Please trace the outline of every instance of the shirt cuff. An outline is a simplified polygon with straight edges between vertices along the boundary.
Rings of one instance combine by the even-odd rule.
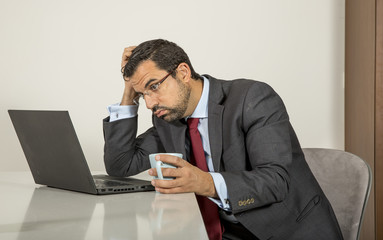
[[[217,194],[218,194],[219,200],[214,198],[210,198],[209,196],[209,199],[215,203],[222,209],[227,211],[231,209],[228,196],[227,187],[223,177],[220,173],[210,172],[209,172],[211,175],[213,179]]]
[[[137,115],[138,109],[138,105],[121,105],[118,103],[114,104],[113,104],[107,107],[110,116],[110,120],[109,121],[111,122],[123,119],[136,117]]]

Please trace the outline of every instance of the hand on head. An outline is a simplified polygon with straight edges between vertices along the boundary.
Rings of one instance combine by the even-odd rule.
[[[121,105],[134,105],[134,101],[133,100],[137,95],[132,85],[131,81],[128,80],[130,79],[125,79],[124,77],[125,83],[125,87],[123,95],[121,102]],[[124,68],[128,62],[131,55],[132,55],[132,51],[137,47],[135,46],[131,46],[126,48],[125,48],[123,53],[122,55],[121,66],[121,70],[122,74],[124,72]]]

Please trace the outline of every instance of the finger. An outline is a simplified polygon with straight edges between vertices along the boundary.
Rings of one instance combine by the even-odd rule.
[[[189,192],[191,191],[186,191],[182,188],[178,187],[174,188],[165,188],[155,187],[155,189],[156,191],[161,193],[164,194],[171,194],[184,193]]]
[[[179,186],[179,181],[177,179],[171,180],[167,180],[153,179],[151,182],[152,184],[155,188],[164,189],[180,188],[182,186]]]
[[[130,46],[125,48],[124,47],[124,51],[132,51],[138,46]]]
[[[181,177],[182,175],[182,174],[180,170],[181,169],[175,168],[161,168],[162,172],[162,175],[165,177],[176,177],[174,178]]]
[[[152,180],[152,185],[156,187],[156,188],[165,189],[178,189],[178,191],[187,192],[192,192],[193,190],[193,186],[189,184],[185,184],[184,180],[183,179],[165,180],[155,179],[157,180]]]
[[[124,48],[123,54],[122,55],[121,68],[123,68],[125,66],[129,59],[132,53],[132,51],[137,47],[135,46],[129,46],[131,47]]]
[[[154,176],[157,177],[157,173],[156,168],[151,168],[151,170],[150,168],[148,172],[150,176]]]
[[[132,53],[135,48],[135,46],[133,47],[129,47],[124,49],[123,54],[123,58],[128,57],[130,57]]]
[[[156,180],[152,180],[153,186],[160,188],[166,188],[164,189],[179,187],[179,181],[176,180],[178,179],[170,180],[166,180],[154,179]]]
[[[186,161],[181,158],[175,156],[163,154],[158,154],[160,155],[156,155],[156,160],[159,161],[159,160],[165,163],[167,163],[177,167],[183,167],[187,165],[188,164],[187,161]]]
[[[165,177],[171,177],[175,178],[180,177],[182,176],[182,172],[179,170],[175,168],[161,168],[162,172],[162,175]],[[152,168],[148,170],[148,174],[151,176],[158,177],[157,170],[156,168]]]

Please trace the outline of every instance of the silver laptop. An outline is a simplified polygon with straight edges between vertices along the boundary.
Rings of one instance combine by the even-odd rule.
[[[8,110],[9,114],[23,150],[36,184],[46,185],[51,187],[93,194],[108,194],[132,192],[146,191],[155,190],[149,181],[141,180],[133,178],[127,178],[113,177],[105,175],[96,175],[92,176],[88,166],[71,120],[68,111],[46,111],[24,110]]]

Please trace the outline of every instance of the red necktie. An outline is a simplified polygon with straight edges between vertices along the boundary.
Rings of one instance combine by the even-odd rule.
[[[196,195],[197,200],[204,222],[208,235],[210,240],[222,240],[222,230],[218,212],[218,206],[206,197],[198,195]],[[202,170],[208,172],[208,169],[204,152],[201,137],[197,127],[199,120],[198,118],[190,118],[187,120],[192,147],[191,156],[190,162]]]

